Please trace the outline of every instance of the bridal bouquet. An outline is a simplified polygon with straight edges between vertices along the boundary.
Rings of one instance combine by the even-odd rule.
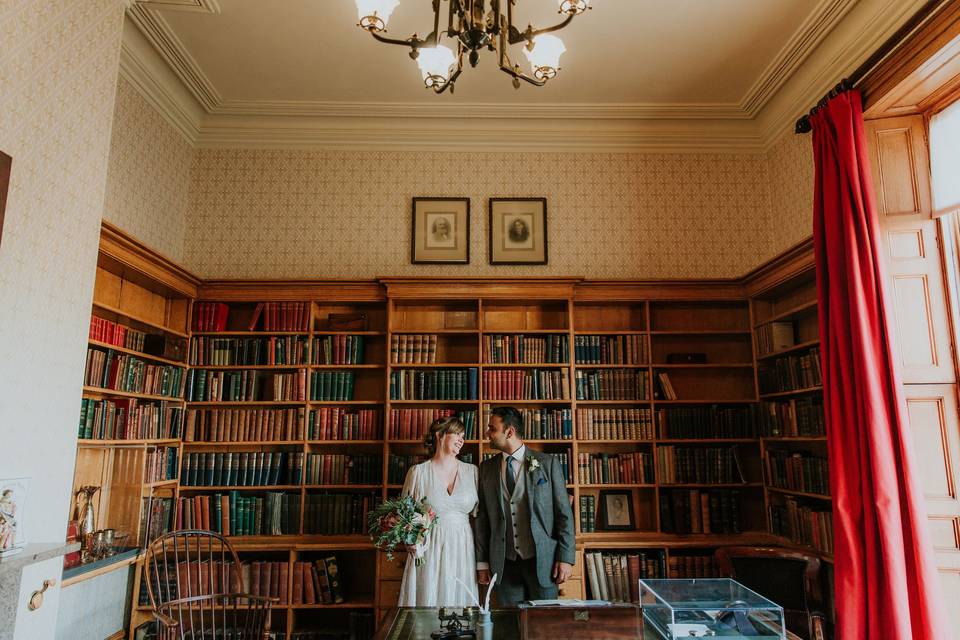
[[[367,514],[368,533],[376,548],[386,552],[388,559],[393,559],[393,553],[397,547],[406,547],[414,556],[417,567],[423,564],[427,536],[437,521],[437,515],[425,498],[417,502],[410,495],[383,502]]]

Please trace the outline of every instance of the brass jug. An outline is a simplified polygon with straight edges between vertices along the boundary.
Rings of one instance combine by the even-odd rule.
[[[82,550],[88,553],[93,550],[89,547],[92,543],[93,534],[96,530],[96,514],[94,508],[93,499],[96,493],[101,490],[99,486],[87,485],[79,488],[75,494],[78,498],[76,505],[79,537],[82,542]]]

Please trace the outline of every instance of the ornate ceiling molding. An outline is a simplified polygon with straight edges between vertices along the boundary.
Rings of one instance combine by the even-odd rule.
[[[450,150],[452,146],[481,150],[648,152],[764,152],[784,135],[796,117],[888,37],[925,0],[822,0],[739,103],[663,104],[569,104],[505,105],[482,103],[456,105],[430,103],[248,101],[224,99],[157,9],[220,13],[216,0],[129,0],[128,17],[136,29],[125,29],[120,72],[197,147],[213,147]],[[128,46],[132,31],[150,46]]]

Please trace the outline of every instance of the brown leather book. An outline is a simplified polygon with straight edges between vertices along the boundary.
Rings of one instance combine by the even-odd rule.
[[[289,590],[289,565],[286,561],[279,563],[279,589],[278,596],[280,600],[280,604],[288,604]]]
[[[303,594],[304,562],[295,562],[294,568],[293,591],[293,604],[303,604]]]

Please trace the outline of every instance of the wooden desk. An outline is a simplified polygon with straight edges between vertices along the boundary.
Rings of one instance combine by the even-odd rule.
[[[493,638],[497,640],[548,640],[617,639],[642,638],[642,623],[639,606],[618,604],[602,607],[533,607],[492,610]],[[430,638],[430,634],[440,628],[437,608],[394,608],[387,613],[374,640],[421,640]]]

